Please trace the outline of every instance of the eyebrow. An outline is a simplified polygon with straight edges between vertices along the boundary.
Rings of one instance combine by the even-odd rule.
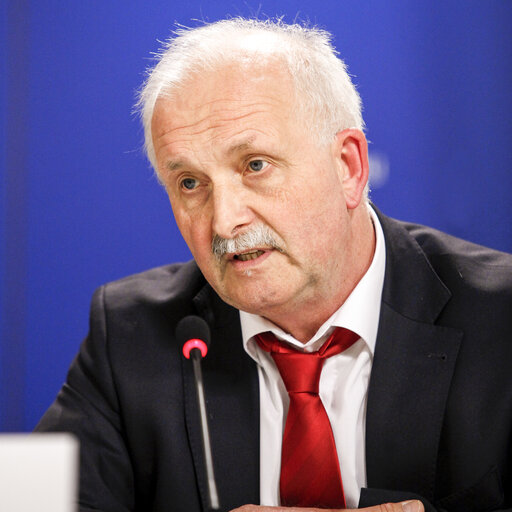
[[[166,169],[169,171],[174,171],[178,170],[184,166],[186,164],[181,160],[169,160],[166,165]]]
[[[254,148],[253,143],[255,137],[251,137],[248,139],[240,143],[235,144],[228,148],[226,154],[230,155],[243,152]],[[182,168],[188,164],[185,161],[180,159],[176,160],[171,160],[167,161],[166,168],[169,171],[176,171]]]
[[[227,154],[230,155],[237,153],[243,152],[254,148],[253,144],[255,137],[250,137],[249,139],[240,143],[238,143],[232,146],[227,150]]]

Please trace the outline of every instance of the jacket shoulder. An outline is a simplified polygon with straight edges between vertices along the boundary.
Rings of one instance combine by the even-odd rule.
[[[443,279],[448,279],[451,272],[455,272],[458,279],[483,290],[500,290],[512,296],[512,255],[461,239],[432,228],[416,224],[401,222],[401,224],[416,241],[434,269]]]
[[[156,308],[160,305],[168,304],[174,300],[190,301],[206,283],[204,278],[193,260],[186,263],[177,263],[154,268],[143,272],[128,276],[101,286],[95,293],[94,298],[101,296],[103,301],[111,308],[121,309],[144,306]]]
[[[452,255],[460,258],[477,259],[484,264],[494,266],[512,267],[512,254],[506,253],[464,240],[427,226],[406,222],[396,221],[404,227],[417,241],[424,251],[428,254],[437,254]]]

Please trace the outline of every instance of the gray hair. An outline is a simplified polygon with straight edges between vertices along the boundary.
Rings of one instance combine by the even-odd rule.
[[[279,238],[267,225],[259,223],[250,227],[242,233],[230,239],[223,238],[218,235],[214,235],[212,242],[212,252],[219,261],[225,254],[232,253],[240,253],[247,250],[255,248],[273,248],[281,252],[283,252]]]
[[[260,62],[264,59],[277,59],[285,65],[291,76],[299,101],[293,108],[309,118],[316,120],[312,136],[320,144],[330,142],[338,131],[348,128],[364,129],[360,97],[348,74],[345,63],[339,58],[331,42],[332,36],[327,31],[314,27],[310,28],[297,24],[285,24],[280,19],[259,21],[255,19],[233,18],[190,29],[181,28],[175,32],[175,36],[168,40],[157,55],[157,64],[149,70],[147,78],[140,91],[137,106],[140,112],[145,132],[145,150],[152,165],[157,170],[151,130],[151,123],[156,102],[160,97],[170,95],[183,84],[185,80],[204,70],[214,70],[226,64],[236,62]]]

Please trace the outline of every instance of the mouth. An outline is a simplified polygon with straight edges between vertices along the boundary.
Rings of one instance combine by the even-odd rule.
[[[247,261],[256,259],[262,255],[263,255],[265,251],[261,250],[255,250],[253,251],[252,251],[240,254],[235,254],[233,257],[234,260],[241,261]]]

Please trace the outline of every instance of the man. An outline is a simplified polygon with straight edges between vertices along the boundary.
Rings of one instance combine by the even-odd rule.
[[[80,511],[197,510],[207,509],[206,485],[192,372],[174,336],[178,321],[191,313],[205,318],[212,332],[212,345],[203,367],[214,461],[221,504],[225,510],[251,503],[353,508],[375,505],[375,510],[498,510],[512,507],[511,440],[512,411],[511,346],[512,258],[426,228],[398,222],[381,215],[367,200],[368,161],[359,96],[324,32],[280,23],[233,19],[180,33],[165,49],[140,93],[148,156],[168,194],[176,221],[193,255],[194,262],[160,268],[102,287],[93,298],[90,331],[57,399],[38,426],[38,430],[69,430],[78,434],[82,445]],[[296,445],[289,444],[287,415],[302,418],[285,373],[281,362],[291,352],[293,361],[320,358],[342,332],[352,341],[319,365],[316,391],[301,393],[326,415],[333,451],[317,461],[324,437],[299,468],[288,461],[308,450],[311,439],[298,434]],[[310,497],[323,484],[335,490],[336,504]],[[288,497],[290,479],[302,482]],[[308,430],[316,416],[302,422]]]

